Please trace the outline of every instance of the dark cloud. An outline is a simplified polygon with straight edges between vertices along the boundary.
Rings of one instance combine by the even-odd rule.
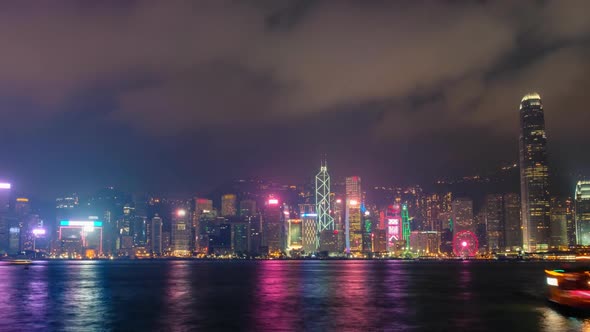
[[[183,145],[188,149],[204,149],[191,142],[195,137],[210,142],[209,155],[234,149],[262,155],[259,163],[248,161],[252,169],[277,160],[276,156],[305,144],[309,150],[337,151],[333,158],[348,161],[340,142],[355,138],[350,144],[362,149],[367,167],[381,167],[384,178],[388,176],[386,163],[403,167],[403,162],[392,156],[376,161],[384,148],[408,151],[408,144],[419,144],[423,150],[437,149],[439,162],[423,172],[441,172],[473,147],[459,144],[466,139],[475,142],[507,142],[518,134],[517,108],[521,95],[533,90],[541,92],[547,112],[547,125],[550,138],[559,145],[590,140],[583,127],[587,120],[585,94],[589,87],[590,20],[586,17],[590,4],[586,1],[401,2],[381,1],[210,1],[173,1],[74,3],[47,4],[27,1],[0,5],[0,44],[3,50],[0,63],[0,102],[4,137],[16,138],[25,134],[32,141],[39,135],[76,125],[81,131],[111,133],[113,147],[128,139],[128,131],[145,140],[166,141],[159,152],[168,154],[171,146]],[[515,149],[497,149],[496,162],[513,158]],[[150,152],[138,143],[133,160],[149,160]],[[433,144],[442,137],[453,137],[457,144]],[[211,163],[227,164],[231,158],[212,156]],[[259,154],[254,147],[270,141],[275,143],[263,145],[271,152]],[[123,168],[134,163],[119,154]],[[581,157],[569,164],[590,162]],[[286,164],[283,174],[293,171]],[[295,125],[317,128],[309,131]]]

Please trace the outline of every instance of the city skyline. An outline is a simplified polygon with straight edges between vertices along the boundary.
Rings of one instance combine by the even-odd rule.
[[[590,204],[590,115],[587,98],[590,87],[590,0],[365,1],[361,0],[0,1],[0,320],[0,331],[184,331],[407,331],[553,331],[573,331],[590,326]]]
[[[230,189],[218,195],[220,202],[195,195],[190,199],[171,200],[161,197],[124,193],[111,187],[99,190],[95,195],[82,200],[77,194],[55,198],[55,219],[34,209],[29,197],[18,196],[10,182],[0,182],[0,254],[5,255],[31,255],[35,258],[82,258],[91,259],[180,257],[185,258],[223,257],[230,258],[316,258],[318,254],[323,257],[358,258],[464,257],[497,258],[501,256],[551,252],[566,255],[586,247],[589,238],[588,215],[588,181],[578,181],[573,196],[550,196],[548,155],[543,103],[539,93],[527,93],[520,101],[519,163],[503,166],[505,181],[511,182],[510,172],[519,170],[520,194],[509,191],[497,192],[488,188],[479,206],[476,196],[454,191],[425,191],[419,186],[396,188],[377,187],[366,189],[359,175],[348,176],[333,188],[326,157],[322,158],[314,182],[303,185],[283,185],[260,181],[239,181]],[[478,175],[463,178],[465,182],[485,183],[491,180]],[[520,213],[515,211],[520,197]],[[384,193],[374,195],[380,188]]]

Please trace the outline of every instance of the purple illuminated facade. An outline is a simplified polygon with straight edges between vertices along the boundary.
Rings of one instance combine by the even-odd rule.
[[[402,238],[402,231],[401,208],[398,203],[388,206],[385,212],[385,221],[387,225],[387,251],[391,252],[396,250],[396,245]]]

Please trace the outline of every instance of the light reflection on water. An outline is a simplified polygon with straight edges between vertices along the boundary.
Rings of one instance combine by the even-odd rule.
[[[28,270],[20,266],[0,265],[0,331],[153,331],[215,330],[286,331],[355,331],[488,331],[507,330],[530,331],[590,331],[590,318],[575,317],[547,305],[544,299],[543,264],[527,263],[419,263],[392,261],[255,261],[229,262],[163,261],[57,262],[35,262]]]
[[[162,311],[163,313],[159,320],[159,325],[164,329],[169,329],[175,331],[179,331],[186,327],[188,319],[190,320],[192,312],[190,304],[191,300],[191,286],[190,265],[185,261],[175,261],[170,264],[167,270],[164,301]],[[198,315],[198,313],[193,314]]]

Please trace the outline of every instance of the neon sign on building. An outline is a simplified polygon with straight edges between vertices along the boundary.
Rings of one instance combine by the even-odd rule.
[[[385,215],[385,219],[387,220],[387,247],[388,251],[393,251],[395,247],[396,242],[401,239],[401,221],[400,204],[395,204],[387,207]]]

